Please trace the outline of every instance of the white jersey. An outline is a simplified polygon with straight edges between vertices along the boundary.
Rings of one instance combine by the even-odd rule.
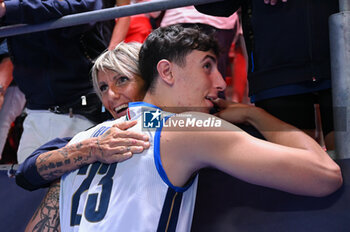
[[[151,147],[140,154],[135,155],[127,161],[108,165],[97,162],[83,167],[67,174],[61,178],[60,202],[60,220],[62,232],[72,231],[95,232],[109,231],[127,232],[158,231],[190,231],[195,201],[197,185],[197,176],[187,187],[175,187],[170,183],[162,166],[159,149],[160,136],[161,128],[156,129],[143,128],[143,115],[145,110],[159,113],[159,108],[143,102],[129,103],[128,114],[125,118],[100,124],[94,128],[76,135],[70,143],[75,143],[91,137],[99,136],[108,130],[112,125],[121,120],[138,120],[137,125],[129,129],[149,134]]]

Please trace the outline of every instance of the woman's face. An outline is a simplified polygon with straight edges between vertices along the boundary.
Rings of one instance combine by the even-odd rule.
[[[102,98],[102,102],[106,109],[111,113],[114,118],[118,118],[125,115],[129,102],[133,102],[142,100],[145,94],[144,87],[144,81],[138,76],[134,76],[130,78],[126,76],[110,70],[100,71],[98,74],[98,86],[101,93]]]

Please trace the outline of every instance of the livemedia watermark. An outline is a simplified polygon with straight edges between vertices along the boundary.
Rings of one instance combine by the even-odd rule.
[[[172,117],[174,114],[158,110],[147,110],[143,112],[143,128],[152,128],[154,129],[162,127],[165,128],[220,128],[222,125],[222,120],[219,119],[211,115],[205,118],[201,117],[199,118],[195,116],[190,113],[182,113],[176,114],[176,117]]]

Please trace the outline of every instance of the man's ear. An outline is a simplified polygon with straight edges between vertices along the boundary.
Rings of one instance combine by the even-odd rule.
[[[169,61],[165,59],[163,59],[159,61],[157,65],[157,70],[160,77],[163,81],[169,85],[173,85],[174,81],[174,78],[172,74],[172,63]]]

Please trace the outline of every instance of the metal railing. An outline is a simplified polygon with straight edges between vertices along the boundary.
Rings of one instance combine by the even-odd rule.
[[[24,24],[1,27],[0,30],[0,37],[5,37],[48,30],[61,28],[94,22],[102,21],[128,16],[144,13],[150,13],[148,12],[158,11],[192,5],[198,5],[208,3],[223,1],[224,0],[156,0],[158,1],[145,2],[136,4],[110,8],[87,12],[64,16],[56,20],[54,20],[40,24],[22,25]]]

